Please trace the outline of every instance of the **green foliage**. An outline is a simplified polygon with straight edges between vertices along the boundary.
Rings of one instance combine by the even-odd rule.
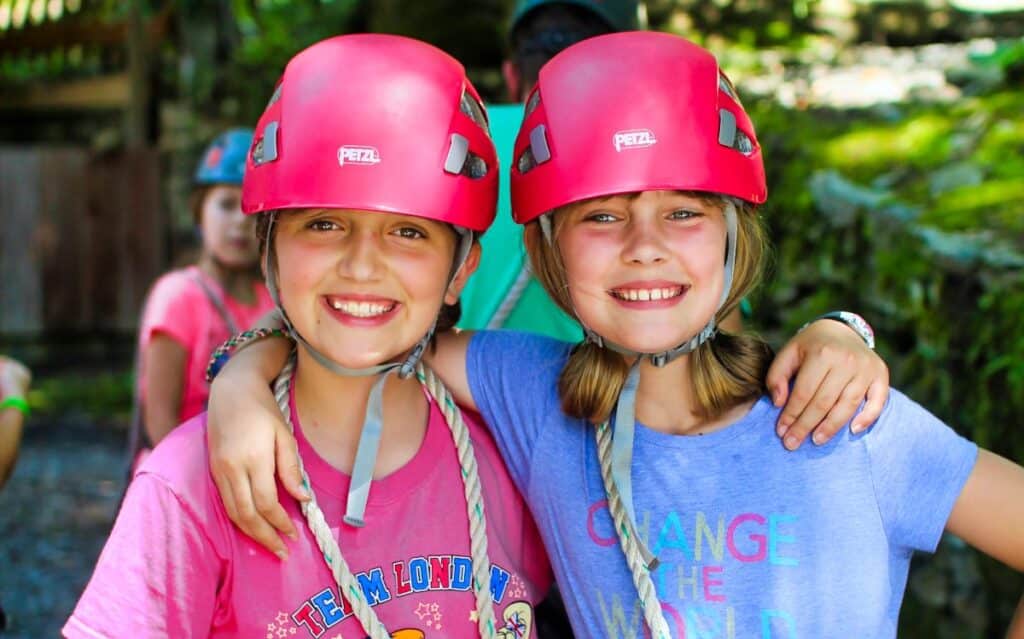
[[[127,423],[132,408],[134,375],[128,371],[85,375],[70,373],[36,379],[27,399],[36,417],[46,417],[75,415],[101,422],[107,422],[112,419]]]
[[[1019,115],[1024,109],[1024,95],[1006,90],[948,106],[908,106],[895,122],[891,114],[788,111],[770,103],[752,105],[769,168],[770,202],[764,213],[777,244],[777,276],[762,292],[755,315],[777,339],[790,334],[811,316],[836,308],[854,309],[866,315],[876,328],[880,352],[891,367],[892,383],[983,447],[1024,462],[1024,292],[1024,165],[1024,137]],[[912,574],[902,618],[900,637],[977,638],[999,636],[1022,589],[1020,577],[951,539],[938,556],[918,562]]]

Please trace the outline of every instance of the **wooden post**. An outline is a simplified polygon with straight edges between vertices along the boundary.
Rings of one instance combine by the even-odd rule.
[[[150,94],[148,49],[146,39],[146,30],[141,13],[140,0],[131,0],[127,23],[125,45],[127,50],[128,72],[130,77],[131,95],[129,104],[125,112],[124,129],[126,149],[147,147],[149,129],[148,120]]]

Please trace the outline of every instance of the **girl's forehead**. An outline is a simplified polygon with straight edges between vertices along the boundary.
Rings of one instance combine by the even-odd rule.
[[[648,190],[602,196],[588,199],[578,202],[571,206],[620,205],[627,206],[637,201],[650,202],[699,202],[705,204],[717,203],[721,198],[715,194],[702,192],[671,190]]]
[[[406,222],[442,226],[447,226],[447,224],[430,219],[409,214],[371,210],[332,208],[312,208],[298,210],[289,215],[289,219],[303,221],[311,218],[324,216],[329,217],[338,217],[371,224],[384,224],[398,222]]]

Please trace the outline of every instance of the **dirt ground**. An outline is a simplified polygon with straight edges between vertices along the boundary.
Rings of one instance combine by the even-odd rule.
[[[21,639],[47,639],[57,637],[87,581],[113,521],[121,494],[125,435],[122,429],[108,425],[100,426],[81,420],[64,420],[58,423],[42,423],[34,419],[26,431],[19,460],[13,476],[0,493],[0,598],[8,617],[8,630],[0,636]]]

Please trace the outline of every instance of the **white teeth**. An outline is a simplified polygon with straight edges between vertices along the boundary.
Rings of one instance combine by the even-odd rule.
[[[331,306],[335,309],[349,315],[366,318],[381,315],[391,310],[394,306],[394,304],[387,305],[367,302],[343,301],[335,299],[331,301]]]
[[[670,299],[678,296],[683,292],[683,287],[667,287],[669,288],[645,289],[620,289],[612,290],[612,294],[621,299],[629,301],[656,301],[666,299]]]

